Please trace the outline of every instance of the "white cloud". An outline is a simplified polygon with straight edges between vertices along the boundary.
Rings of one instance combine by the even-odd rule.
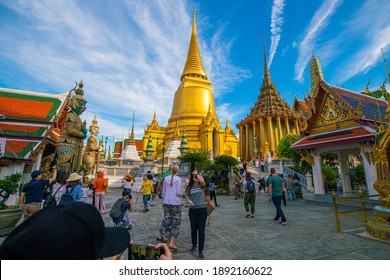
[[[91,5],[79,0],[59,0],[54,3],[50,0],[34,1],[7,1],[2,4],[18,15],[12,19],[1,23],[3,34],[0,39],[0,58],[9,60],[21,71],[33,78],[37,84],[42,84],[54,92],[65,92],[74,87],[74,81],[84,80],[85,97],[88,102],[87,107],[92,113],[87,114],[91,121],[95,113],[101,121],[101,135],[120,134],[128,129],[133,110],[136,112],[136,136],[140,138],[147,122],[151,122],[155,109],[160,126],[165,126],[170,115],[173,98],[175,92],[180,83],[180,76],[185,63],[191,31],[192,13],[187,1],[162,0],[146,1],[130,0]],[[199,23],[208,20],[198,13],[198,38],[201,43],[200,49],[207,73],[212,78],[216,98],[221,97],[237,83],[251,74],[232,64],[229,60],[231,48],[234,40],[224,38],[223,26],[203,30]],[[19,85],[24,81],[20,78],[15,83]],[[214,36],[206,36],[210,32]]]
[[[390,2],[386,0],[367,0],[351,17],[338,37],[361,44],[359,49],[351,55],[347,55],[344,63],[339,67],[336,75],[339,78],[340,82],[344,82],[358,74],[367,73],[371,68],[379,63],[383,63],[381,48],[386,52],[389,52],[390,48],[390,27],[388,19],[390,8]]]
[[[325,0],[316,12],[308,26],[305,30],[303,38],[298,45],[298,57],[297,61],[295,65],[295,71],[294,80],[301,82],[303,82],[303,74],[306,67],[310,59],[312,50],[315,49],[316,41],[319,37],[322,31],[324,30],[328,23],[328,21],[342,1],[340,0]]]
[[[268,63],[270,68],[280,40],[280,35],[282,31],[283,19],[283,13],[284,7],[285,5],[284,0],[274,0],[272,8],[271,17],[271,44],[270,48],[269,61]]]

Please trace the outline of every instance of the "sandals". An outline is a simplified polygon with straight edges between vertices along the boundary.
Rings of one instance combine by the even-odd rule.
[[[176,252],[178,251],[178,248],[176,247],[167,247],[171,250],[169,251]]]
[[[156,237],[156,241],[163,243],[164,243],[168,242],[162,237],[163,238]]]

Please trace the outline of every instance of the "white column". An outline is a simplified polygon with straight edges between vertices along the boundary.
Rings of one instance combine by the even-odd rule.
[[[347,154],[343,151],[342,150],[337,153],[340,165],[340,174],[342,182],[343,189],[343,193],[351,193],[352,191],[351,183],[348,165],[347,158]]]
[[[364,171],[365,171],[366,184],[368,191],[369,195],[377,195],[378,193],[373,187],[373,186],[377,179],[376,168],[375,164],[373,164],[372,157],[372,151],[370,146],[364,145],[366,146],[361,147],[361,152],[360,154],[363,160]],[[362,149],[363,147],[364,151]]]
[[[314,152],[312,153],[311,153],[314,159],[314,163],[312,166],[313,175],[314,187],[314,193],[317,194],[321,194],[321,195],[325,194],[322,171],[321,165],[321,161],[320,154],[315,152]]]

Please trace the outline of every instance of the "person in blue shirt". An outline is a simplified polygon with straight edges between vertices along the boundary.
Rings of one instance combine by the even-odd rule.
[[[52,166],[53,172],[52,177],[48,180],[43,180],[43,170],[36,170],[31,173],[31,177],[32,179],[29,183],[25,184],[22,190],[20,195],[19,204],[20,208],[22,208],[24,216],[24,220],[28,219],[32,215],[42,208],[41,207],[44,192],[48,185],[49,185],[55,181],[57,176],[57,166]]]
[[[72,195],[74,199],[74,202],[78,202],[83,196],[83,192],[82,187],[80,181],[83,177],[83,176],[76,173],[72,173],[69,177],[67,181],[66,189],[65,189],[64,193],[66,192],[70,192]]]

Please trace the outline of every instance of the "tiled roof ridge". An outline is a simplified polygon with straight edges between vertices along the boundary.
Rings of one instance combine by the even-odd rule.
[[[0,88],[0,92],[7,92],[17,94],[26,95],[43,97],[54,98],[63,100],[66,99],[69,94],[69,92],[67,92],[55,94],[44,93],[38,92],[29,91],[12,89],[6,88]]]
[[[361,98],[366,98],[372,101],[379,102],[380,102],[384,103],[382,104],[387,106],[387,102],[386,101],[379,98],[377,98],[367,95],[363,93],[357,92],[347,89],[336,86],[329,84],[328,84],[330,87],[348,93],[355,95]]]

